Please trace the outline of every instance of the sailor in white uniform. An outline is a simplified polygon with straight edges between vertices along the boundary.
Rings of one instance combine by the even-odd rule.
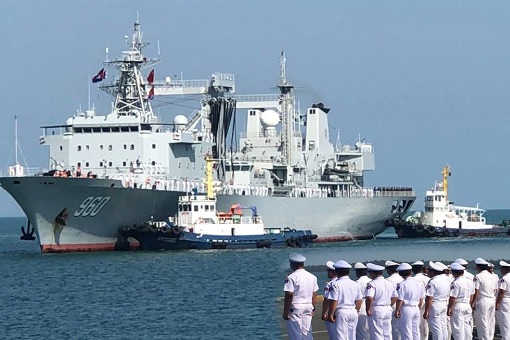
[[[397,268],[397,270],[404,280],[398,284],[396,288],[398,297],[396,304],[395,316],[398,320],[398,329],[402,340],[420,340],[420,310],[425,294],[425,289],[422,283],[412,276],[412,266],[407,263],[402,263]]]
[[[367,275],[367,267],[363,263],[359,262],[354,265],[356,273],[357,281],[361,288],[363,293],[363,297],[362,304],[360,310],[356,332],[356,338],[359,339],[370,340],[369,339],[368,318],[366,313],[365,294],[367,285],[371,280]]]
[[[415,278],[422,283],[424,288],[425,288],[428,283],[430,279],[427,275],[424,274],[424,265],[423,261],[418,260],[411,264],[413,273]],[[420,312],[420,340],[428,340],[429,336],[429,332],[427,320],[423,318],[424,308],[425,304],[423,302]]]
[[[447,307],[451,284],[450,280],[444,273],[444,265],[438,262],[429,262],[429,267],[428,274],[431,277],[426,287],[425,296],[425,305],[423,317],[428,321],[430,332],[433,340],[447,340],[452,338],[448,336],[448,328]]]
[[[366,309],[371,340],[392,340],[392,331],[391,326],[392,310],[391,306],[396,302],[397,295],[396,290],[396,284],[388,280],[384,279],[382,275],[384,267],[370,263],[368,263],[367,266],[368,272],[372,280],[367,286],[365,294],[366,298]]]
[[[398,273],[396,269],[400,264],[392,261],[386,261],[385,264],[388,275],[387,279],[395,284],[395,287],[399,283],[403,281],[403,279]],[[393,340],[400,340],[401,338],[400,334],[398,330],[398,319],[396,318],[394,313],[396,309],[395,303],[392,307],[392,320],[391,324],[392,326],[392,330]]]
[[[296,253],[289,254],[290,268],[294,271],[285,279],[284,289],[285,293],[283,314],[283,318],[286,322],[289,339],[313,339],[312,330],[312,319],[314,312],[316,303],[318,287],[316,276],[310,273],[304,269],[304,263],[306,259],[303,255]]]
[[[488,270],[490,274],[491,272],[491,274],[496,276],[496,278],[497,276],[499,281],[499,277],[498,274],[494,272],[494,267],[495,267],[493,263],[488,263]]]
[[[474,285],[472,281],[463,276],[465,268],[458,263],[452,263],[451,266],[452,274],[455,278],[455,279],[451,286],[450,295],[448,306],[447,313],[451,318],[452,336],[456,339],[471,340],[473,331],[472,320],[472,313],[471,304],[474,291]]]
[[[336,340],[336,328],[334,324],[328,321],[329,308],[331,303],[330,296],[331,291],[332,293],[332,284],[337,278],[337,274],[335,270],[333,261],[327,261],[326,265],[327,269],[327,275],[329,280],[325,283],[324,288],[324,298],[321,319],[325,321],[326,331],[327,329],[328,335],[330,340]]]
[[[342,260],[335,262],[334,267],[339,278],[332,283],[331,304],[329,310],[328,320],[336,325],[336,339],[341,340],[356,340],[356,328],[358,320],[358,314],[361,306],[363,294],[359,284],[349,278],[350,269],[353,267],[345,261]]]
[[[474,311],[474,320],[477,331],[478,339],[483,340],[491,340],[494,338],[495,328],[495,307],[496,295],[498,288],[498,281],[495,276],[488,272],[488,262],[481,258],[477,258],[475,261],[477,271],[478,271],[473,280],[475,288],[475,292],[473,297],[473,301],[471,306]]]
[[[455,260],[455,263],[457,263],[461,265],[465,268],[463,276],[469,279],[469,280],[473,280],[474,276],[474,275],[467,270],[468,262],[465,260],[461,258],[459,258]]]
[[[499,289],[496,302],[496,316],[499,327],[501,333],[502,339],[506,340],[510,340],[510,264],[504,261],[500,261],[500,271],[502,276],[499,282]]]

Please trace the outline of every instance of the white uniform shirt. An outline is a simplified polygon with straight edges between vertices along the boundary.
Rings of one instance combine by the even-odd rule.
[[[355,307],[355,300],[362,300],[363,294],[360,285],[356,282],[352,280],[347,276],[343,276],[334,281],[331,286],[332,290],[330,295],[330,299],[338,301],[337,308],[346,308]]]
[[[499,289],[501,289],[505,291],[503,298],[506,299],[510,298],[510,273],[506,273],[499,281]]]
[[[319,290],[316,276],[310,273],[304,269],[302,268],[296,270],[292,273],[286,278],[284,286],[284,292],[293,292],[293,297],[292,304],[303,304],[312,303],[312,299],[313,293]]]
[[[403,281],[404,280],[398,273],[394,273],[386,279],[394,283],[395,285]]]
[[[391,298],[397,297],[396,284],[386,279],[385,280],[381,275],[367,284],[366,289],[365,297],[372,297],[373,299],[372,306],[391,306]]]
[[[365,297],[366,289],[368,283],[372,281],[371,280],[368,276],[364,275],[366,276],[362,276],[356,281],[360,286],[363,296],[363,301],[362,306],[360,310],[360,314],[362,315],[366,315],[365,301]]]
[[[432,297],[432,303],[437,302],[447,302],[449,297],[451,286],[451,279],[444,274],[439,274],[441,275],[437,275],[430,279],[426,287],[426,296]]]
[[[450,292],[450,296],[457,298],[456,303],[470,303],[470,298],[473,293],[474,295],[474,286],[473,282],[464,276],[460,276],[454,280],[451,286]]]
[[[324,287],[324,298],[329,299],[331,299],[330,295],[331,295],[332,290],[332,286],[333,282],[337,280],[339,278],[333,278],[333,279],[327,282],[326,283]]]
[[[413,277],[408,277],[408,278],[398,284],[397,284],[396,288],[398,297],[398,300],[404,301],[404,305],[413,306],[418,306],[420,299],[424,298],[425,294],[425,289],[423,285],[420,281]]]
[[[473,280],[475,289],[478,289],[477,299],[482,298],[494,298],[496,294],[498,287],[498,280],[490,273],[486,270],[483,270],[475,276]]]
[[[469,280],[473,280],[474,279],[474,275],[469,272],[466,270],[464,270],[464,272],[463,276],[469,279]]]
[[[422,273],[417,273],[414,277],[414,278],[422,283],[425,288],[430,279],[429,277]]]
[[[368,276],[364,275],[366,276],[362,276],[356,281],[360,286],[362,290],[363,294],[363,298],[365,298],[366,287],[369,282],[371,282],[371,280]]]

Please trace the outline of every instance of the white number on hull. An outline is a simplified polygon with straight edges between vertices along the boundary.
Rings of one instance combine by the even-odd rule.
[[[79,209],[74,212],[74,216],[77,217],[81,216],[84,217],[89,216],[93,217],[97,215],[110,199],[111,197],[108,196],[102,197],[101,196],[97,197],[90,196],[85,199],[80,205]]]

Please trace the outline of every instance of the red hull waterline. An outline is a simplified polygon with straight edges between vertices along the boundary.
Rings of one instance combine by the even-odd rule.
[[[90,252],[113,251],[115,250],[115,243],[98,243],[96,244],[73,244],[57,245],[55,244],[41,245],[41,253],[54,253],[77,252]],[[348,241],[355,240],[361,240],[372,239],[372,237],[364,236],[348,236],[344,236],[326,237],[320,237],[314,240],[314,243],[327,243]],[[130,250],[138,250],[140,246],[138,242],[130,242]]]
[[[94,244],[67,244],[63,245],[49,244],[40,246],[42,253],[54,253],[77,252],[92,252],[111,251],[115,251],[115,243],[98,243]],[[139,242],[130,242],[130,250],[139,250]]]

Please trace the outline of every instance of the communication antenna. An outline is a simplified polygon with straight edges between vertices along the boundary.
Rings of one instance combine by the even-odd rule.
[[[160,42],[161,41],[157,40],[157,51],[159,57],[160,55]]]

